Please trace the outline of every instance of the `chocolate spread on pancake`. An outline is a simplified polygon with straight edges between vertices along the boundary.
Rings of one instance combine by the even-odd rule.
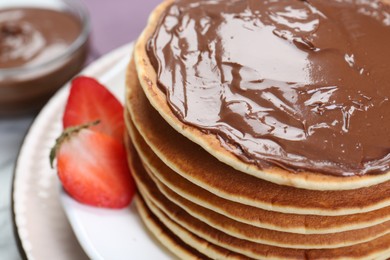
[[[37,8],[11,8],[9,9],[0,10],[0,68],[11,68],[35,65],[46,62],[66,52],[69,47],[81,33],[82,27],[81,23],[73,15],[63,12],[49,9]]]
[[[224,146],[243,160],[256,164],[262,168],[277,166],[294,172],[310,171],[339,176],[349,176],[389,172],[390,159],[390,8],[378,0],[263,0],[211,0],[205,1],[177,0],[165,12],[147,46],[148,54],[158,74],[158,86],[165,92],[171,109],[182,122],[216,135]]]

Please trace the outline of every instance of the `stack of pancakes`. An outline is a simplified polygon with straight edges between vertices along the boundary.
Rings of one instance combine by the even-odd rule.
[[[343,177],[305,171],[294,173],[277,167],[263,169],[234,155],[212,134],[182,122],[172,111],[166,100],[166,94],[158,88],[156,71],[152,65],[146,50],[147,43],[154,31],[162,14],[173,1],[166,1],[152,13],[148,26],[137,42],[133,59],[128,67],[125,117],[128,131],[127,145],[130,167],[138,187],[137,207],[145,224],[160,242],[181,259],[324,259],[388,259],[390,255],[390,173],[370,175]]]

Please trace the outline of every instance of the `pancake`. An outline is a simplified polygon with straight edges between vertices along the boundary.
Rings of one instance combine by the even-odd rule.
[[[390,63],[384,54],[389,52],[384,42],[389,41],[390,8],[378,0],[362,1],[269,1],[232,0],[225,1],[166,0],[152,12],[146,27],[136,44],[133,58],[128,67],[126,76],[125,119],[128,135],[126,141],[129,165],[138,188],[137,205],[146,224],[165,246],[182,258],[245,259],[390,259],[390,160],[388,135],[390,98],[386,96],[389,76],[384,70]]]
[[[127,120],[127,124],[131,134],[133,144],[137,149],[144,162],[150,169],[154,167],[153,175],[165,184],[161,188],[162,192],[182,208],[186,208],[186,203],[182,204],[185,199],[194,202],[201,206],[212,210],[237,221],[258,227],[286,232],[306,234],[317,234],[332,233],[364,228],[382,223],[390,220],[390,207],[366,213],[333,217],[325,216],[286,214],[263,210],[224,200],[193,184],[180,176],[162,164],[156,166],[153,162],[159,160],[155,155],[152,160],[147,156],[153,154],[135,129],[131,122]],[[167,184],[170,188],[165,187]]]
[[[138,40],[135,47],[135,62],[139,79],[142,87],[148,99],[152,105],[159,113],[164,120],[170,124],[172,128],[195,143],[199,145],[206,151],[222,162],[232,167],[237,170],[267,181],[277,184],[312,190],[345,190],[356,189],[375,185],[386,182],[390,180],[390,171],[382,174],[342,177],[322,174],[315,172],[300,172],[296,174],[277,167],[263,169],[254,164],[246,162],[236,156],[224,146],[216,136],[212,134],[206,134],[197,128],[183,123],[176,117],[167,103],[166,96],[158,87],[156,73],[147,54],[145,47],[149,39],[155,30],[162,14],[173,1],[169,0],[164,2],[153,11],[149,19],[148,24]],[[135,100],[128,100],[127,105]]]
[[[276,247],[270,248],[266,246],[258,245],[256,249],[250,249],[257,253],[262,254],[262,257],[267,257],[267,259],[337,259],[341,258],[346,259],[357,259],[361,258],[380,259],[387,259],[390,255],[389,249],[387,247],[389,242],[384,239],[371,242],[368,244],[362,244],[358,245],[358,248],[354,247],[324,251],[325,250],[305,250],[307,251],[292,249],[285,249]],[[239,257],[235,259],[243,259],[232,253],[221,258],[215,255],[215,245],[204,241],[181,226],[171,220],[160,211],[150,202],[149,205],[149,209],[158,214],[159,219],[171,230],[189,244],[193,245],[195,248],[199,248],[203,253],[207,254],[211,253],[214,259],[228,259],[232,256]],[[145,221],[149,221],[150,216],[145,218],[145,212],[147,212],[146,206],[138,201],[137,205],[144,220]],[[224,240],[224,235],[217,235],[213,237],[218,240]],[[241,251],[244,246],[240,246],[237,250]],[[339,258],[336,255],[337,253],[341,253]],[[226,241],[236,240],[233,238]],[[152,213],[148,212],[149,216]],[[135,169],[131,167],[134,172]],[[378,248],[376,250],[372,248]],[[378,250],[384,250],[381,252]]]
[[[210,210],[197,206],[189,201],[182,199],[181,205],[185,204],[186,211],[172,202],[160,192],[162,184],[147,170],[143,169],[138,158],[132,160],[133,162],[133,175],[137,183],[138,188],[143,197],[148,199],[169,217],[179,224],[184,225],[191,219],[190,215],[212,227],[230,235],[241,239],[264,244],[288,248],[314,249],[343,247],[366,242],[390,233],[390,221],[370,228],[338,233],[334,233],[325,235],[306,235],[281,232],[258,228],[232,220]]]
[[[150,105],[138,83],[134,66],[132,61],[127,69],[127,108],[138,131],[156,155],[163,161],[152,167],[158,168],[168,166],[183,177],[220,197],[233,201],[267,210],[296,214],[335,215],[342,215],[366,212],[390,206],[390,181],[370,187],[355,190],[333,191],[319,191],[299,189],[287,186],[277,185],[242,173],[220,162],[211,156],[198,146],[173,130]],[[152,154],[146,157],[153,157]],[[157,159],[152,160],[157,163]]]
[[[184,227],[171,219],[160,210],[150,201],[146,198],[143,198],[147,206],[156,217],[166,226],[180,236],[181,231],[179,227],[204,239],[214,245],[218,245],[229,250],[252,258],[259,259],[265,258],[270,259],[276,258],[277,259],[374,259],[378,258],[385,259],[390,256],[390,250],[388,246],[390,242],[390,234],[369,242],[355,245],[349,247],[345,247],[333,249],[311,249],[307,250],[301,249],[289,249],[264,245],[257,243],[250,242],[233,237],[214,229],[203,223],[194,219],[189,220]]]
[[[230,243],[232,242],[237,251],[262,258],[265,257],[268,259],[360,259],[387,259],[390,255],[390,250],[388,247],[390,237],[386,238],[386,237],[353,247],[348,247],[340,249],[312,250],[286,249],[282,248],[265,246],[260,244],[256,244],[255,248],[244,246],[246,241],[242,244],[235,238],[229,237],[222,233],[206,227],[205,229],[200,229],[202,233],[211,231],[210,240],[218,240],[218,244]],[[234,256],[240,259],[238,255],[234,254],[233,252],[221,258],[215,255],[215,245],[203,240],[190,232],[170,219],[162,212],[150,202],[149,203],[148,208],[155,214],[157,214],[159,220],[179,237],[196,248],[197,248],[207,255],[211,254],[213,259],[230,259],[229,257]],[[145,221],[150,221],[150,211],[145,218],[146,206],[138,201],[137,205],[144,220]],[[189,226],[191,226],[197,221],[190,221]],[[131,170],[135,173],[136,169],[131,166]],[[245,249],[250,250],[247,253]],[[132,165],[132,161],[130,158],[130,162]]]
[[[156,205],[166,214],[172,218],[177,215],[183,215],[185,212],[212,227],[230,235],[241,239],[264,244],[287,248],[308,249],[316,249],[335,248],[348,246],[373,240],[374,239],[386,235],[390,233],[390,221],[371,227],[349,231],[323,234],[301,234],[289,233],[254,227],[250,225],[241,223],[190,202],[182,198],[176,194],[176,198],[183,207],[179,207],[165,197],[154,200],[148,197]],[[169,189],[162,184],[154,177],[154,181],[164,194],[172,193]],[[176,222],[181,222],[175,219]],[[153,177],[150,172],[146,170]]]
[[[146,209],[143,201],[137,196],[135,197],[136,205],[137,209],[145,225],[158,241],[164,245],[169,251],[175,255],[180,259],[191,259],[196,260],[207,259],[211,259],[201,254],[196,250],[190,247],[184,243],[168,229],[154,216]]]
[[[210,259],[210,258],[200,253],[186,244],[175,235],[156,218],[147,208],[144,202],[140,197],[136,196],[135,198],[136,202],[136,206],[139,213],[145,225],[148,229],[160,243],[166,247],[166,248],[180,259],[187,259],[191,260],[202,259]],[[222,249],[216,247],[213,252],[212,256],[225,257],[227,253],[226,250]],[[204,241],[191,234],[186,235],[191,239],[195,241],[197,245],[202,245],[207,246],[207,242]],[[233,259],[248,259],[244,257],[238,257],[236,258],[230,258]]]

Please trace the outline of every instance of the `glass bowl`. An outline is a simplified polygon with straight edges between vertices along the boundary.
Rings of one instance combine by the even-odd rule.
[[[0,2],[0,11],[9,10],[15,10],[29,8],[41,9],[46,9],[68,13],[79,22],[80,28],[80,32],[74,41],[69,44],[63,51],[48,55],[42,62],[11,67],[0,67],[0,116],[11,116],[29,113],[37,112],[43,105],[56,91],[81,70],[86,60],[88,52],[88,38],[90,30],[90,25],[89,16],[83,4],[78,0],[15,0],[11,1]],[[60,26],[59,30],[67,30]],[[46,22],[54,22],[48,19]],[[1,51],[1,41],[0,43],[0,53]]]

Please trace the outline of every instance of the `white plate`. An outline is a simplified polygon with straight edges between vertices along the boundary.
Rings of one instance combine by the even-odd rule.
[[[67,85],[55,95],[38,115],[25,138],[16,164],[13,195],[13,204],[16,230],[19,237],[23,252],[28,259],[92,259],[172,259],[171,255],[158,245],[145,229],[133,205],[123,210],[104,210],[86,206],[78,203],[68,196],[60,187],[55,170],[50,169],[49,162],[49,151],[62,129],[61,119],[69,90]],[[82,74],[92,76],[96,78],[110,89],[120,100],[124,100],[124,83],[125,71],[132,49],[132,45],[128,45],[114,51],[100,59],[87,68]],[[74,228],[74,232],[84,251],[80,248],[70,227]],[[68,217],[69,223],[64,213],[63,208]]]

